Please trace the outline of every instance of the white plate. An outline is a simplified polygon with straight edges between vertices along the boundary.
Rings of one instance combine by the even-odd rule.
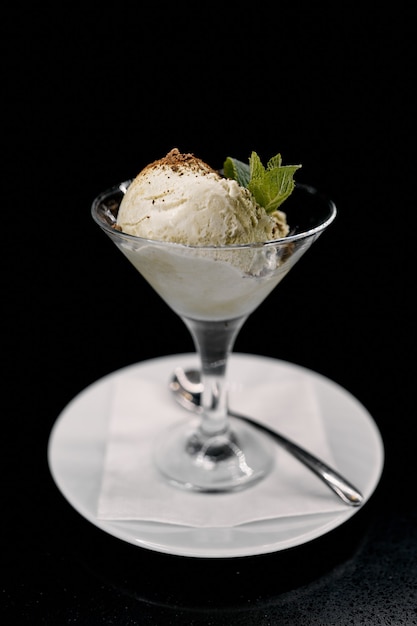
[[[227,528],[190,528],[161,523],[134,521],[112,521],[97,519],[96,514],[105,451],[111,387],[115,377],[141,375],[167,385],[175,366],[194,367],[198,364],[196,354],[182,354],[144,361],[114,372],[90,385],[72,400],[58,418],[52,430],[48,447],[48,460],[51,473],[59,489],[72,506],[89,521],[111,535],[140,547],[175,555],[205,558],[225,558],[247,556],[269,553],[300,545],[325,534],[346,521],[358,511],[357,507],[347,507],[343,512],[282,518]],[[309,377],[319,398],[322,409],[322,417],[331,448],[339,470],[361,489],[366,502],[377,486],[383,469],[384,449],[379,431],[366,409],[347,391],[332,381],[319,374],[293,364],[264,357],[234,353],[230,358],[229,372],[244,385],[250,385],[254,370],[262,380],[275,379],[284,368],[290,370],[293,377]]]

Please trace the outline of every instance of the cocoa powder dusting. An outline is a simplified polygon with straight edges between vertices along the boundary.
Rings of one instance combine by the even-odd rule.
[[[217,172],[206,163],[191,153],[181,153],[177,148],[173,148],[166,156],[147,165],[142,171],[163,167],[170,168],[172,171],[181,173],[181,170],[194,171],[199,174],[212,174]]]

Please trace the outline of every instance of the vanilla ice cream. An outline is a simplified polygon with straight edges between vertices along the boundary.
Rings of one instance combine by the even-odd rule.
[[[217,322],[234,319],[248,315],[260,304],[288,272],[299,257],[307,243],[296,250],[291,241],[287,241],[288,227],[285,214],[277,209],[268,212],[256,200],[251,191],[232,178],[223,177],[204,162],[191,154],[183,154],[174,148],[165,157],[146,166],[128,186],[123,188],[124,195],[116,212],[116,221],[108,232],[122,252],[149,283],[174,311],[184,318]]]
[[[203,161],[191,154],[183,154],[174,148],[165,157],[146,166],[131,183],[121,203],[117,218],[117,226],[122,232],[147,239],[180,243],[193,246],[243,244],[273,240],[286,236],[289,230],[284,212],[277,210],[268,215],[265,209],[257,204],[250,191],[234,180],[223,177]]]

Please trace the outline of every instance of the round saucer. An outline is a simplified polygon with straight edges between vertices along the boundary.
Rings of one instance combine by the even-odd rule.
[[[50,471],[57,486],[71,505],[91,523],[113,536],[140,547],[170,554],[203,558],[225,558],[258,555],[282,550],[300,545],[325,534],[345,522],[359,510],[355,506],[336,512],[274,519],[225,528],[198,528],[132,520],[123,521],[97,519],[97,503],[100,490],[105,452],[111,390],[115,377],[136,375],[167,384],[175,367],[194,368],[198,362],[196,354],[183,354],[158,358],[131,365],[108,375],[86,388],[71,401],[56,420],[48,443],[48,459]],[[297,365],[261,356],[233,353],[229,359],[234,378],[249,386],[254,371],[264,380],[274,380],[284,369],[290,371],[291,375],[309,378],[319,398],[325,430],[337,465],[350,480],[361,488],[366,503],[376,488],[382,473],[384,458],[384,448],[378,428],[366,409],[351,394],[334,382],[317,373]]]

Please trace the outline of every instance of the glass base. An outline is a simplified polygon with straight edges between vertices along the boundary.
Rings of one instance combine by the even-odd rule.
[[[222,492],[246,488],[268,475],[272,468],[274,456],[273,444],[268,437],[252,426],[238,419],[230,418],[230,431],[224,434],[213,436],[205,435],[199,427],[199,423],[194,420],[174,426],[158,440],[155,452],[155,462],[161,473],[174,485],[186,489],[208,492]]]

